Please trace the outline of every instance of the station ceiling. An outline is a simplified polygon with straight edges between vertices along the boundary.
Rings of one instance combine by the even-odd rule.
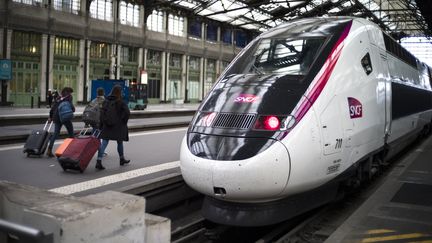
[[[421,36],[432,37],[432,5],[429,0],[146,0],[156,7],[161,6],[174,6],[178,8],[186,9],[190,13],[196,16],[201,16],[247,29],[256,30],[261,32],[265,30],[287,21],[299,18],[319,16],[353,16],[366,18],[376,23],[383,29],[397,39],[413,36]]]

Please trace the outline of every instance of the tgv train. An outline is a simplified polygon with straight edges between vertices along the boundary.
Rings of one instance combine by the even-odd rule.
[[[415,138],[430,131],[432,113],[431,68],[418,60],[374,24],[364,19],[344,17],[340,18],[315,18],[295,20],[272,29],[258,36],[232,61],[202,103],[192,121],[182,142],[180,158],[181,172],[186,183],[195,190],[206,195],[202,210],[204,217],[217,223],[242,226],[255,226],[273,224],[290,218],[329,202],[335,198],[342,185],[357,183],[369,177],[385,163],[386,159],[394,155]]]

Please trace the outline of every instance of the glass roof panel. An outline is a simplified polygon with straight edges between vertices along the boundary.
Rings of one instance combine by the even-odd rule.
[[[224,14],[216,14],[218,15],[213,15],[209,16],[209,18],[223,22],[227,22],[232,21],[232,18]]]
[[[231,24],[236,25],[241,25],[245,24],[245,22],[241,20],[237,19],[233,21],[232,20]]]
[[[241,27],[248,29],[254,29],[252,30],[258,29],[256,25],[248,24],[244,25]]]
[[[197,6],[196,3],[194,3],[190,1],[176,1],[176,5],[177,4],[184,7],[191,9],[195,8]]]
[[[344,12],[343,15],[357,16],[369,19],[379,24],[388,28],[387,30],[396,31],[399,29],[406,29],[405,33],[425,33],[422,29],[428,28],[424,19],[416,5],[415,1],[409,0],[268,0],[264,1],[250,0],[161,0],[154,0],[157,2],[163,2],[166,4],[171,4],[194,11],[193,13],[219,21],[246,28],[254,28],[261,31],[282,23],[292,19],[301,18],[302,14],[322,16],[332,15],[338,15],[338,12],[343,11],[348,9],[353,12]]]

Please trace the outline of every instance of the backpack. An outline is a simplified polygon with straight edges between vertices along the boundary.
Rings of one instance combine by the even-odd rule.
[[[85,124],[89,124],[93,126],[99,125],[100,121],[100,110],[99,103],[96,101],[98,100],[94,100],[88,104],[83,111],[82,120]]]
[[[58,106],[58,112],[60,120],[63,123],[67,121],[68,121],[72,120],[73,116],[73,113],[72,106],[71,102],[67,101],[62,101]]]
[[[103,110],[102,116],[102,120],[103,124],[109,126],[113,126],[119,123],[120,122],[120,118],[117,109],[117,105],[115,100],[105,100],[103,104],[102,110]]]

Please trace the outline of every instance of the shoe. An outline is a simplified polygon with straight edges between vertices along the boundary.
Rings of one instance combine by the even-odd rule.
[[[101,160],[97,160],[97,162],[95,168],[99,170],[103,170],[106,168],[102,165],[102,161]]]
[[[52,149],[48,148],[46,154],[48,157],[54,157],[54,154],[52,153]]]
[[[123,158],[121,158],[120,161],[120,165],[122,166],[129,163],[130,161],[131,160],[127,160]]]
[[[103,154],[103,157],[106,157],[108,155],[105,151]]]

